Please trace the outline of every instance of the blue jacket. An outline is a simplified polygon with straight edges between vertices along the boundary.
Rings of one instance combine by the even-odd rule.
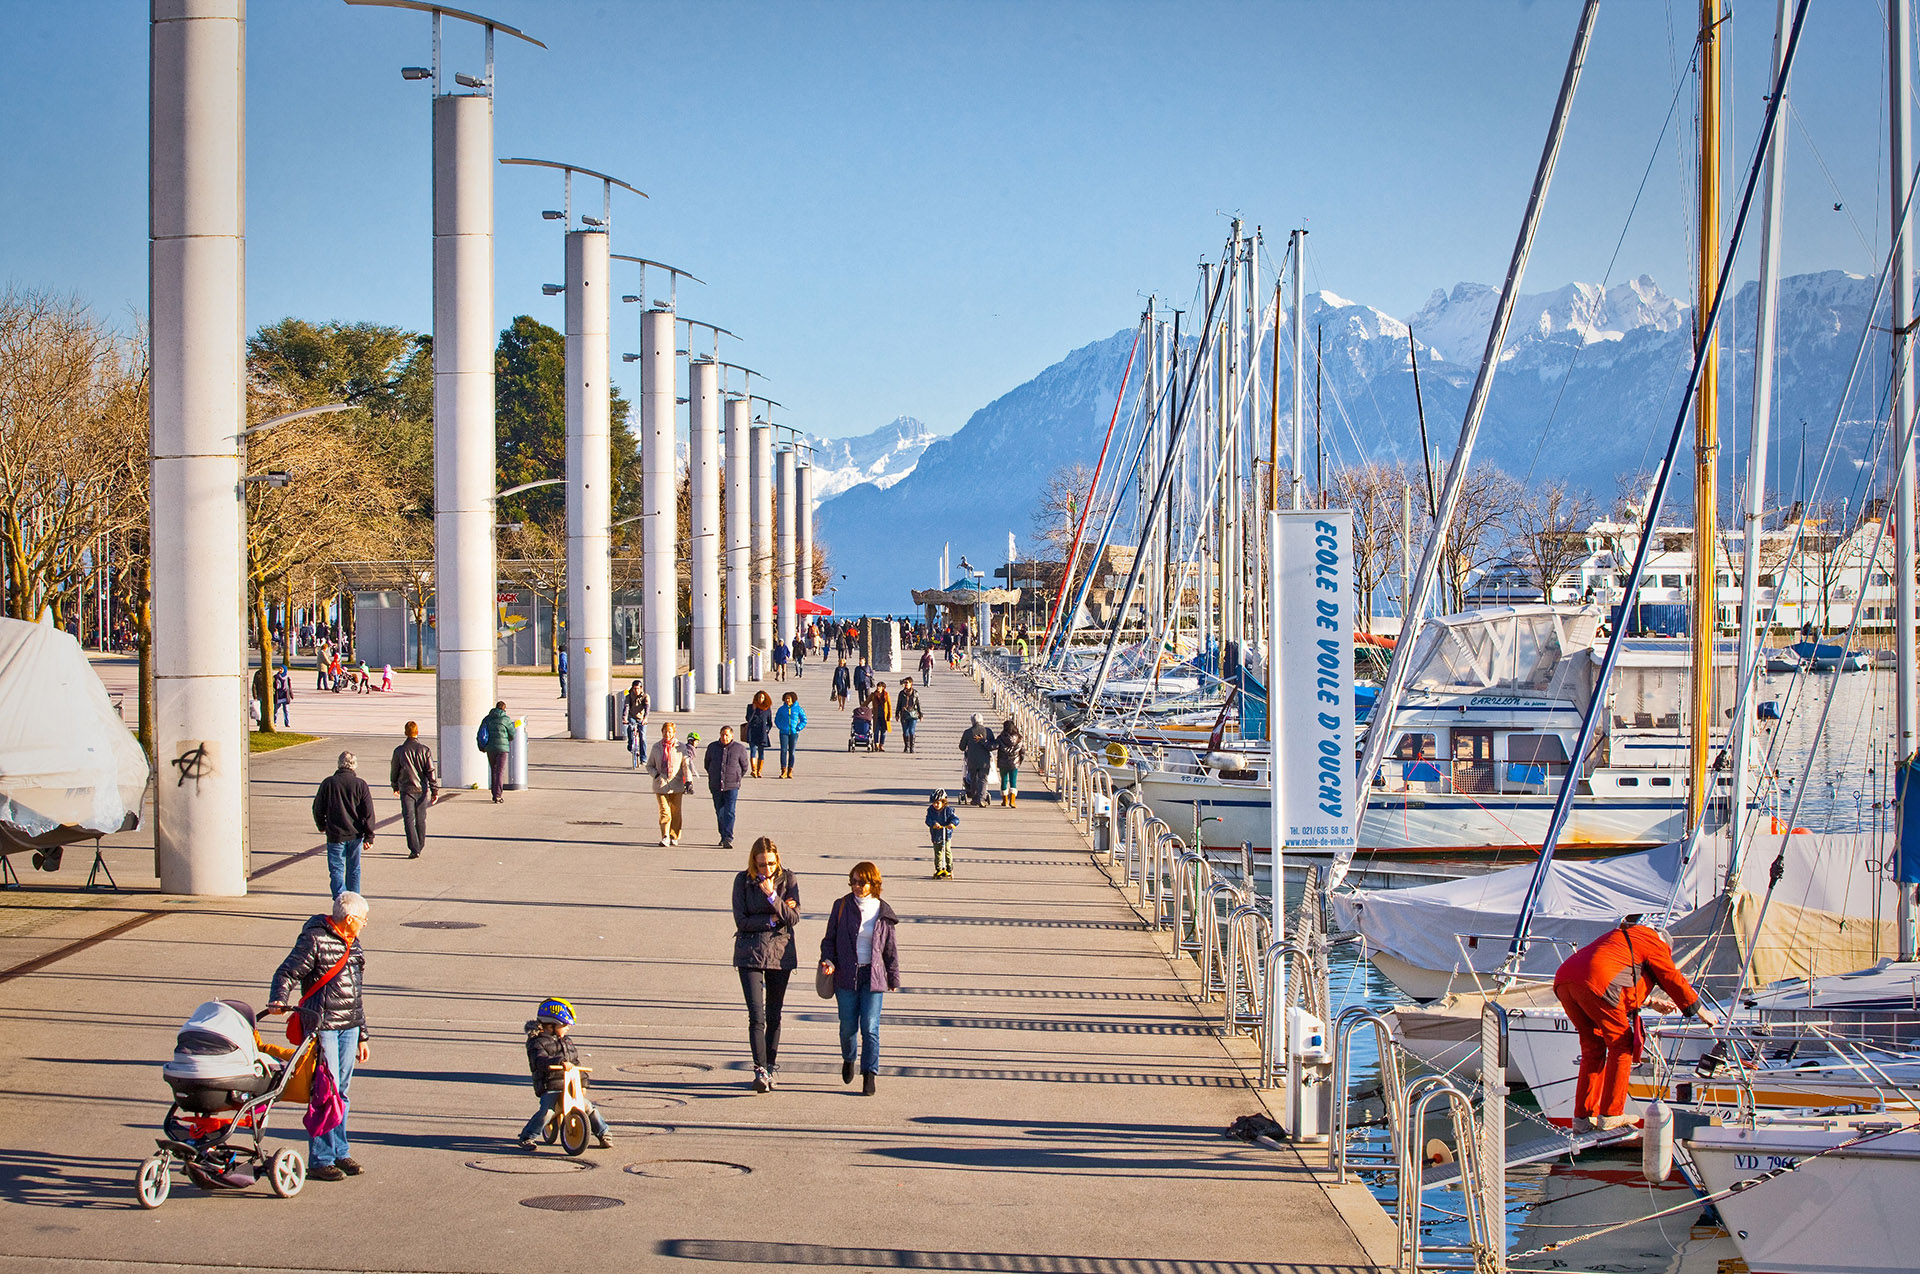
[[[806,728],[808,721],[804,708],[798,702],[791,704],[783,704],[774,712],[774,726],[781,734],[796,735]]]
[[[943,808],[930,805],[926,813],[925,822],[929,829],[936,830],[940,828],[957,828],[959,821],[956,810],[950,803]]]

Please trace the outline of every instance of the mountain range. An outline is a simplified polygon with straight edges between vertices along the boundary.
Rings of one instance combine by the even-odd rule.
[[[863,439],[831,441],[847,448],[836,475],[880,466],[874,478],[846,486],[819,504],[818,538],[830,547],[842,611],[902,613],[912,608],[908,589],[933,585],[943,542],[988,570],[1003,561],[1008,532],[1027,545],[1040,492],[1057,468],[1097,458],[1135,333],[1131,328],[1081,347],[975,412],[960,430],[944,439],[905,417]],[[1519,298],[1474,457],[1529,482],[1560,478],[1606,505],[1625,478],[1656,466],[1675,418],[1692,350],[1692,308],[1644,276],[1608,287],[1581,283]],[[1314,452],[1314,347],[1321,346],[1321,437],[1328,471],[1358,461],[1419,463],[1418,411],[1424,407],[1430,445],[1451,456],[1498,296],[1494,288],[1465,282],[1434,294],[1406,321],[1322,290],[1306,302],[1305,434],[1310,478]],[[1793,498],[1794,465],[1804,419],[1811,467],[1837,417],[1838,486],[1821,494],[1861,501],[1887,376],[1886,337],[1878,331],[1844,413],[1836,411],[1874,291],[1873,281],[1838,270],[1789,277],[1781,282],[1773,483],[1781,504]],[[1743,438],[1749,411],[1755,286],[1742,287],[1722,327],[1723,439]],[[1289,434],[1291,319],[1282,317],[1282,446]],[[1722,449],[1723,470],[1744,466],[1744,450],[1731,442]],[[1408,334],[1419,361],[1420,405],[1416,406]],[[1684,520],[1689,486],[1681,482],[1671,507]]]
[[[812,449],[813,486],[812,493],[815,506],[857,485],[868,482],[884,490],[910,474],[924,451],[939,437],[928,425],[904,415],[867,434],[850,438],[805,435],[801,441]]]

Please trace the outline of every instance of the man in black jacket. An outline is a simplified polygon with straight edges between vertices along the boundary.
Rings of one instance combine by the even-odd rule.
[[[416,722],[408,721],[405,726],[405,740],[393,753],[390,766],[390,786],[400,797],[402,819],[410,858],[418,859],[424,847],[426,809],[438,800],[439,786],[430,748],[419,740],[419,728]]]
[[[374,809],[369,786],[355,773],[356,757],[350,750],[339,753],[337,771],[320,784],[313,801],[312,810],[316,828],[325,835],[331,895],[337,897],[344,892],[359,894],[361,850],[374,840]]]
[[[704,766],[716,813],[721,849],[731,849],[739,788],[751,765],[750,755],[746,745],[735,740],[731,725],[722,727],[718,740],[707,746],[704,757]]]

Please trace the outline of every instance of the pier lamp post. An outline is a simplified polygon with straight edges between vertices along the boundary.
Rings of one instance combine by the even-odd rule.
[[[725,660],[732,666],[735,679],[749,668],[752,621],[752,578],[750,512],[751,391],[753,379],[761,374],[749,368],[722,362],[722,372],[737,371],[743,374],[743,387],[737,395],[725,388],[725,536],[726,592],[724,623]]]
[[[432,18],[432,65],[402,69],[406,81],[431,81],[433,190],[434,568],[438,584],[436,694],[436,725],[443,782],[451,789],[476,784],[487,778],[485,760],[467,743],[495,701],[497,578],[494,527],[495,445],[495,360],[493,226],[493,102],[496,32],[544,49],[544,44],[516,28],[467,11],[418,0],[347,0],[348,4],[425,12]],[[455,73],[453,91],[443,83],[442,30],[446,18],[482,27],[485,39],[484,74]]]
[[[687,327],[687,348],[689,352],[689,446],[688,455],[690,510],[690,620],[689,657],[696,694],[716,693],[723,687],[720,574],[721,526],[720,472],[721,378],[719,343],[721,335],[742,339],[728,329],[682,317]],[[711,332],[713,353],[691,358],[696,326]]]
[[[544,284],[543,292],[565,294],[565,394],[567,707],[569,738],[606,739],[615,717],[610,708],[612,622],[609,295],[612,193],[615,186],[645,198],[646,194],[616,177],[577,165],[527,158],[503,158],[500,164],[556,169],[564,173],[564,209],[543,211],[543,220],[561,220],[565,227],[565,283],[558,288]],[[572,186],[575,173],[602,184],[601,216],[579,215],[576,229]]]

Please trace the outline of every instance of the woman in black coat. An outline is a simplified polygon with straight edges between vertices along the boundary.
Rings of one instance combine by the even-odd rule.
[[[855,1067],[854,1039],[857,1029],[860,1039],[859,1069],[863,1075],[863,1096],[875,1094],[879,1052],[878,1033],[883,993],[899,988],[899,970],[895,938],[896,914],[881,898],[881,874],[875,863],[862,861],[849,874],[850,893],[834,904],[822,942],[820,972],[833,977],[839,1017],[843,1083],[851,1083]]]
[[[736,876],[731,896],[736,930],[733,962],[738,971],[749,1016],[749,1035],[754,1067],[753,1089],[763,1094],[775,1087],[783,1002],[790,976],[798,963],[792,940],[801,911],[796,877],[780,865],[779,851],[771,838],[762,836],[752,843],[747,869]]]
[[[773,701],[769,693],[763,690],[754,695],[746,712],[741,736],[747,746],[751,763],[750,773],[751,777],[760,777],[766,751],[772,745]]]

